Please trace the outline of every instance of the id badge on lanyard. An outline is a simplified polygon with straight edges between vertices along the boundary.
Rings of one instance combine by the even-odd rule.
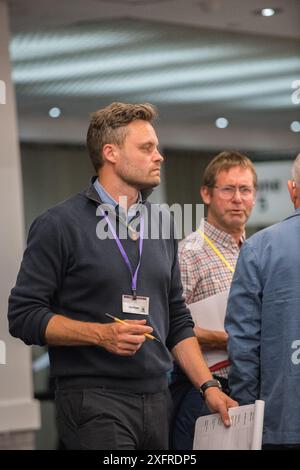
[[[137,288],[137,279],[140,266],[143,247],[144,231],[144,217],[145,216],[141,215],[140,226],[139,249],[139,262],[135,271],[133,272],[129,259],[116,232],[109,219],[107,215],[102,211],[112,233],[121,254],[130,272],[132,281],[131,284],[132,295],[124,294],[122,296],[122,309],[123,313],[139,314],[144,315],[149,315],[149,297],[141,296],[136,296]]]
[[[122,309],[123,313],[139,314],[144,315],[149,315],[149,297],[140,296],[136,296],[135,300],[132,295],[128,295],[124,294],[123,296],[122,294]]]

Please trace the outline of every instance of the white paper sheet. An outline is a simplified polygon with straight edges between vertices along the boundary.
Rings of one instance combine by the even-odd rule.
[[[223,424],[219,414],[214,414],[198,418],[196,422],[193,449],[196,450],[260,450],[262,442],[263,421],[264,415],[264,401],[258,399],[255,404],[247,405],[229,409],[229,413],[231,420],[231,425],[228,429]]]
[[[205,329],[224,331],[224,322],[228,298],[229,291],[227,290],[217,294],[206,298],[197,302],[188,305],[192,315],[195,325]],[[203,354],[209,367],[210,367],[229,358],[225,350],[213,350],[211,351],[203,351]]]

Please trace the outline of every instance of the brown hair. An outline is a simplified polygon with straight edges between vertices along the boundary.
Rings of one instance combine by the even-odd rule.
[[[203,176],[202,182],[202,186],[214,187],[216,183],[216,179],[218,175],[221,171],[227,171],[232,168],[238,166],[244,169],[250,169],[253,175],[253,182],[255,189],[257,186],[257,175],[255,169],[251,160],[246,156],[238,152],[230,152],[224,151],[215,156],[208,165],[205,170]]]
[[[92,112],[90,123],[87,134],[87,146],[91,160],[96,171],[103,165],[102,150],[104,145],[111,143],[121,146],[123,143],[126,136],[126,126],[136,120],[143,120],[148,122],[152,122],[157,117],[157,113],[155,107],[149,103],[139,104],[131,104],[115,102],[110,105],[93,113]]]

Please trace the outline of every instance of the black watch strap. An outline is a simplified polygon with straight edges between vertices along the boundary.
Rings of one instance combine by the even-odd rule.
[[[212,387],[216,387],[220,389],[222,392],[222,387],[220,382],[218,380],[214,379],[204,382],[200,387],[200,392],[202,396],[204,396],[204,392],[209,388]]]

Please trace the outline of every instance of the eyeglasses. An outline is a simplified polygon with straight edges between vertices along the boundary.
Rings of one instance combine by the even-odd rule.
[[[241,186],[237,187],[227,185],[229,186],[213,186],[213,188],[215,188],[219,190],[220,197],[225,200],[229,200],[233,198],[237,191],[239,192],[240,196],[243,200],[249,200],[254,197],[255,192],[255,188],[250,186]]]

